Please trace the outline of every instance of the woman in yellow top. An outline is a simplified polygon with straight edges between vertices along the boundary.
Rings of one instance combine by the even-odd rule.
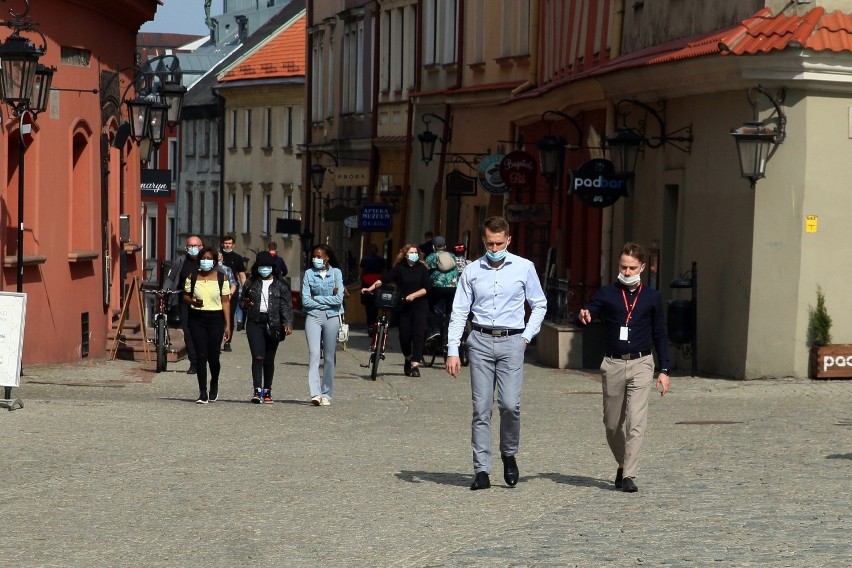
[[[183,300],[190,305],[188,327],[196,349],[196,362],[199,396],[195,403],[204,404],[218,399],[218,382],[220,370],[220,346],[223,340],[230,341],[230,284],[225,276],[216,269],[216,253],[211,247],[203,247],[199,253],[199,269],[186,279]],[[207,381],[207,368],[209,364],[210,374],[210,386],[208,394]]]

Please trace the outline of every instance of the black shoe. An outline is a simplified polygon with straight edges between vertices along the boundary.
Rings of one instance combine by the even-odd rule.
[[[614,485],[616,489],[622,489],[623,479],[623,468],[618,468],[616,474],[615,478]]]
[[[197,374],[197,372],[196,368],[194,364],[191,364],[188,370],[187,369],[187,374]]]
[[[214,402],[218,400],[218,391],[216,390],[211,389],[209,393],[209,402]]]
[[[261,404],[262,400],[262,394],[261,390],[257,389],[259,390],[255,390],[253,397],[251,398],[251,402],[255,404]]]
[[[222,351],[225,352],[230,352],[232,351],[231,344],[229,343],[224,343]]]
[[[205,392],[201,392],[198,398],[195,402],[197,403],[195,404],[208,404],[209,399],[208,398],[208,394]]]
[[[410,360],[405,360],[404,365],[404,374],[407,376],[411,376],[410,374],[412,369]]]
[[[245,327],[243,322],[238,322],[236,327],[236,331],[243,331]]]
[[[519,470],[514,456],[501,455],[504,467],[504,480],[510,487],[514,487],[517,483],[519,479]]]
[[[418,377],[422,376],[420,374],[419,367],[412,367],[409,372],[408,376],[414,377]]]
[[[622,482],[622,492],[637,492],[638,489],[632,477],[625,477]]]
[[[487,489],[491,487],[489,475],[487,472],[481,471],[476,474],[475,479],[473,483],[469,489],[473,490]]]

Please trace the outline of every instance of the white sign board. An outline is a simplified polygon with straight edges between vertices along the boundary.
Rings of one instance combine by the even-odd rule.
[[[26,293],[0,292],[0,387],[19,387],[21,362],[23,347],[26,307]]]

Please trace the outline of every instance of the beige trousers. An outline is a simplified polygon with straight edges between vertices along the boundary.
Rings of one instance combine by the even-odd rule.
[[[648,399],[654,382],[654,363],[653,356],[650,355],[632,360],[624,360],[605,357],[601,365],[603,404],[603,420],[608,444],[616,461],[623,466],[623,477],[635,477],[638,470],[639,457],[647,422]]]

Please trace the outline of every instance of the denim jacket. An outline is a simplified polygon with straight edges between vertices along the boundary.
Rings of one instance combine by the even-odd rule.
[[[309,314],[325,310],[326,316],[335,316],[343,312],[343,299],[344,287],[341,269],[335,268],[329,268],[325,277],[320,276],[320,271],[310,267],[304,272],[301,292],[303,309]],[[333,293],[334,288],[337,288],[337,294]]]

